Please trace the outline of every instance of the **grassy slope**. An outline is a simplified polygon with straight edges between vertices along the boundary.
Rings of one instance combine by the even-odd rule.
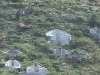
[[[94,37],[89,34],[89,29],[92,28],[88,25],[88,21],[91,16],[91,15],[95,14],[99,15],[98,11],[88,10],[92,7],[89,5],[84,3],[82,4],[83,1],[80,1],[76,2],[77,4],[70,5],[72,2],[70,1],[71,3],[68,3],[68,1],[55,1],[51,0],[40,2],[39,3],[39,0],[36,2],[38,3],[32,6],[28,5],[27,5],[20,9],[25,9],[30,11],[30,15],[26,16],[20,16],[17,20],[10,17],[11,13],[15,13],[20,8],[14,8],[13,4],[11,7],[9,4],[7,8],[4,8],[8,11],[7,12],[1,13],[0,24],[1,22],[0,26],[6,25],[4,29],[0,29],[0,35],[2,36],[3,33],[6,33],[6,37],[8,40],[7,44],[3,45],[3,47],[0,43],[0,53],[2,53],[2,51],[7,49],[13,47],[13,46],[19,49],[25,53],[22,55],[18,55],[16,58],[21,62],[22,66],[23,69],[33,63],[36,62],[40,63],[42,65],[47,67],[50,72],[48,75],[99,75],[100,66],[99,61],[100,63],[100,42]],[[73,42],[72,42],[68,45],[63,47],[69,51],[77,50],[82,51],[89,54],[90,57],[81,59],[72,59],[76,61],[71,61],[69,60],[65,57],[57,57],[50,55],[50,48],[54,48],[58,46],[59,45],[46,44],[45,41],[45,33],[50,30],[52,29],[56,29],[58,28],[68,32],[72,35],[72,41],[75,41],[73,45]],[[19,29],[17,29],[17,25],[19,25],[19,23],[24,23],[27,25],[31,25],[32,27],[33,28],[25,31],[19,31]],[[5,70],[0,70],[0,73],[3,75],[14,75],[13,71],[8,71],[8,69],[4,68],[0,68]],[[76,22],[70,22],[66,19],[70,17],[70,16],[82,19],[80,22],[80,20]],[[0,55],[0,58],[2,58],[8,59],[12,56],[4,56]],[[8,24],[9,20],[10,21],[14,22],[12,24]],[[99,6],[96,6],[99,10],[100,8]],[[69,8],[71,8],[71,10],[66,10]],[[1,42],[2,41],[2,37],[0,37]],[[7,6],[5,3],[5,7]]]

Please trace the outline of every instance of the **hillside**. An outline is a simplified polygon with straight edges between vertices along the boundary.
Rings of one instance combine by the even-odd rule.
[[[98,0],[8,0],[0,0],[0,43],[0,60],[3,59],[8,60],[12,57],[16,58],[21,64],[22,66],[21,70],[22,69],[23,70],[30,65],[34,63],[38,63],[43,66],[45,66],[48,70],[49,71],[47,75],[100,75],[100,37],[94,36],[90,34],[90,29],[96,26],[96,27],[100,28],[100,1]],[[46,43],[46,38],[45,34],[49,31],[55,29],[60,29],[67,32],[71,34],[72,39],[68,45],[50,44]],[[71,52],[75,50],[88,54],[88,56],[84,58],[75,58],[69,59],[65,56],[59,56],[57,57],[51,54],[51,50],[58,47],[61,46],[69,52]],[[4,63],[0,62],[0,75],[23,75],[15,70],[10,70],[4,66]],[[2,55],[2,52],[11,49],[11,48],[15,48],[19,50],[24,53],[16,56],[10,55]]]

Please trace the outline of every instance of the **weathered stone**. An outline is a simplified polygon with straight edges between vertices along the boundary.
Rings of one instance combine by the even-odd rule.
[[[19,23],[21,24],[16,27],[21,31],[25,31],[32,28],[32,26],[30,25],[26,25],[22,23]]]
[[[72,13],[75,13],[75,11],[70,8],[67,8],[66,12],[74,14]]]
[[[8,24],[12,24],[14,22],[9,21]]]
[[[75,10],[87,12],[90,11],[89,8],[82,6],[84,7],[78,7],[80,6],[72,8]]]
[[[98,8],[99,7],[93,6],[92,7],[91,5],[90,10],[95,11],[100,11]]]
[[[79,17],[69,16],[71,17],[67,17],[66,20],[73,23],[77,23],[85,21],[87,19],[84,17]]]

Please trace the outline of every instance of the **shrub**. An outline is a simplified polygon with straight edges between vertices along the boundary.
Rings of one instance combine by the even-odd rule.
[[[57,72],[55,71],[51,71],[53,72],[50,72],[46,75],[57,75]]]
[[[6,25],[6,20],[4,19],[0,19],[0,28],[4,29],[4,25]]]
[[[80,38],[76,39],[69,44],[69,47],[72,48],[81,48],[90,47],[91,48],[96,47],[95,43],[92,39],[84,37],[82,38]]]
[[[6,65],[4,63],[0,62],[0,68],[2,68]]]
[[[19,54],[21,55],[17,55],[15,58],[20,61],[23,62],[23,60],[28,56],[23,55],[25,54]]]
[[[11,70],[9,70],[9,73],[16,75],[18,75],[18,71],[15,69]]]
[[[99,27],[100,27],[100,20],[99,22],[100,17],[100,13],[96,14],[95,14],[91,16],[88,22],[88,24],[92,27],[96,26]]]

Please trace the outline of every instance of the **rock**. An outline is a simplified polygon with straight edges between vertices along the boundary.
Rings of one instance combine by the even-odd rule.
[[[73,27],[75,25],[72,23],[68,23],[68,27],[69,26]]]
[[[78,7],[74,8],[74,10],[85,11],[90,11],[89,8],[82,6],[84,7]]]
[[[13,22],[11,21],[9,21],[8,24],[13,24]]]
[[[2,12],[3,14],[4,10],[0,8],[0,12]]]
[[[13,14],[10,16],[14,19],[17,17],[15,16],[17,15]]]
[[[86,7],[82,7],[84,8],[82,8],[80,9],[84,11],[88,11],[90,10]]]
[[[26,25],[22,23],[19,23],[21,24],[16,27],[21,31],[25,31],[32,28],[32,26],[30,25]]]
[[[74,14],[76,12],[70,8],[67,8],[66,12]]]
[[[76,22],[77,20],[77,18],[75,17],[69,17],[68,16],[67,21],[72,22]]]
[[[39,4],[39,2],[33,1],[29,1],[29,5],[35,5]]]
[[[68,16],[67,21],[76,23],[76,22],[80,21],[75,17],[69,17]]]
[[[99,7],[93,6],[91,6],[90,9],[92,11],[100,11],[98,8]]]
[[[73,23],[79,23],[85,21],[87,19],[84,17],[79,17],[69,16],[71,17],[67,17],[66,20]]]

